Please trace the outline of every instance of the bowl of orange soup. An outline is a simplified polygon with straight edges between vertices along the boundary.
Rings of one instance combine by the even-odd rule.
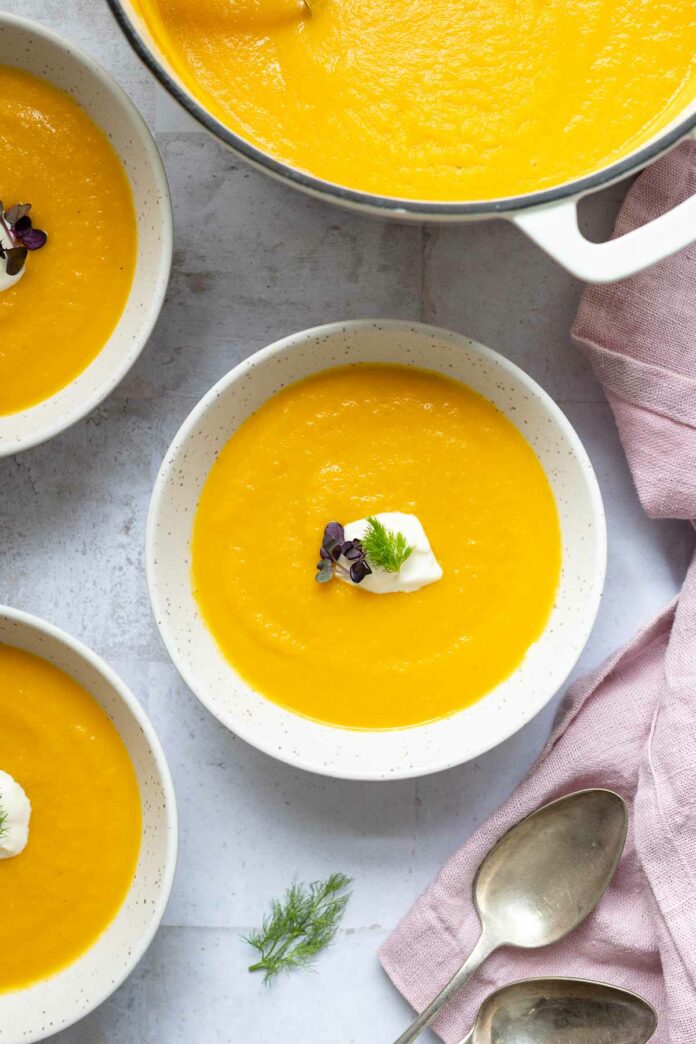
[[[116,83],[92,60],[46,28],[0,12],[0,149],[3,155],[0,178],[0,326],[3,335],[0,356],[0,455],[15,453],[50,438],[94,409],[123,377],[146,343],[163,303],[171,264],[172,228],[169,190],[157,149],[142,118]]]
[[[495,216],[509,216],[575,274],[596,282],[626,276],[696,238],[696,197],[620,243],[592,244],[578,230],[575,207],[580,196],[640,168],[696,127],[696,16],[692,0],[647,0],[637,5],[618,0],[553,0],[542,5],[504,0],[245,0],[107,0],[132,45],[169,92],[212,133],[251,163],[309,193],[378,215],[415,220],[463,220]]]
[[[549,701],[573,667],[596,617],[605,571],[605,525],[599,490],[587,455],[564,414],[530,378],[500,355],[453,332],[396,321],[356,321],[319,327],[287,338],[250,357],[214,386],[184,423],[167,454],[156,482],[149,514],[146,561],[151,602],[164,642],[182,676],[203,703],[232,731],[271,755],[314,772],[347,778],[386,779],[430,773],[476,757],[517,731]]]
[[[0,919],[0,1044],[26,1044],[56,1033],[91,1011],[118,987],[144,954],[161,920],[172,885],[177,849],[177,815],[172,781],[161,746],[143,710],[125,685],[99,657],[60,629],[31,615],[2,605],[0,609],[0,891],[3,913]]]

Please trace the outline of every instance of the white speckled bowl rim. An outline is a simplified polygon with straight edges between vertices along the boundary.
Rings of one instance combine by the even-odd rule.
[[[460,335],[429,326],[393,320],[360,320],[323,326],[297,333],[256,353],[221,379],[191,412],[172,442],[156,479],[148,519],[146,557],[148,585],[155,618],[167,650],[187,684],[210,711],[234,733],[273,757],[313,772],[347,779],[382,780],[412,777],[439,771],[479,756],[515,733],[545,706],[567,678],[587,640],[598,611],[606,568],[606,526],[600,492],[589,458],[572,426],[553,400],[519,367],[495,352]],[[241,422],[281,388],[307,375],[335,366],[355,362],[394,362],[428,368],[465,382],[497,405],[512,420],[534,448],[552,485],[560,514],[563,545],[562,574],[552,615],[542,637],[532,645],[519,668],[480,701],[453,716],[413,728],[384,731],[345,730],[307,719],[285,709],[252,690],[225,659],[199,613],[190,582],[190,536],[201,488],[217,455]]]
[[[62,971],[22,990],[0,993],[0,1044],[32,1044],[73,1024],[106,1000],[123,982],[147,950],[161,921],[172,888],[177,858],[178,831],[176,801],[171,776],[161,745],[143,709],[128,688],[98,655],[62,630],[33,615],[0,604],[0,641],[39,655],[71,676],[88,690],[114,722],[128,750],[137,773],[143,813],[143,834],[137,870],[128,894],[115,919],[84,954]]]
[[[22,68],[43,78],[74,97],[106,135],[120,157],[130,181],[138,223],[138,250],[135,274],[127,305],[111,337],[87,368],[53,396],[25,410],[0,417],[0,457],[19,452],[50,439],[94,410],[124,377],[148,341],[163,304],[168,283],[172,256],[172,209],[167,179],[156,145],[145,123],[132,102],[105,70],[77,48],[38,23],[0,12],[0,64]]]

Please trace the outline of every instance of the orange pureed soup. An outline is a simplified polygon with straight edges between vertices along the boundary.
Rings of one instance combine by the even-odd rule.
[[[332,182],[381,195],[430,200],[483,200],[537,191],[594,171],[623,156],[669,122],[695,97],[696,4],[691,0],[464,0],[260,0],[132,0],[161,53],[190,92],[220,121],[271,156]]]
[[[18,412],[52,396],[80,374],[101,351],[113,331],[127,303],[135,269],[137,230],[134,206],[125,169],[105,135],[69,95],[27,72],[0,65],[0,197],[6,210],[18,203],[31,203],[31,220],[49,235],[46,246],[29,253],[22,278],[0,294],[0,415]]]
[[[53,974],[80,956],[110,923],[125,898],[135,872],[141,839],[141,810],[138,783],[129,755],[116,729],[96,701],[71,678],[41,658],[0,643],[0,769],[10,774],[24,789],[32,805],[29,840],[22,854],[0,861],[0,992],[20,988]]]
[[[536,455],[514,425],[492,404],[461,383],[415,368],[363,364],[327,371],[283,389],[243,423],[218,456],[203,488],[194,524],[192,543],[192,582],[202,614],[226,658],[257,691],[303,716],[351,728],[380,729],[408,726],[449,715],[479,699],[515,669],[548,621],[560,573],[561,547],[559,520],[552,490]],[[392,510],[418,516],[444,572],[442,579],[411,593],[376,594],[336,579],[321,585],[314,580],[325,525],[332,520],[344,523]]]

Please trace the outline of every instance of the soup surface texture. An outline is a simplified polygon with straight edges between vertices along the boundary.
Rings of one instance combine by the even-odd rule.
[[[141,836],[141,807],[136,775],[125,747],[112,722],[92,697],[72,679],[46,661],[20,650],[0,643],[0,767],[11,774],[24,789],[33,806],[28,845],[20,855],[0,861],[0,891],[2,910],[0,921],[0,992],[20,988],[53,974],[82,954],[113,919],[126,895],[136,868]]]
[[[22,279],[0,294],[0,414],[14,413],[49,398],[80,374],[104,347],[126,305],[134,273],[136,253],[136,218],[128,179],[120,161],[105,135],[69,95],[26,72],[0,65],[0,148],[3,158],[0,173],[0,196],[6,209],[17,203],[32,203],[32,222],[49,234],[46,246],[29,254]]]
[[[430,200],[482,200],[516,195],[552,186],[591,172],[621,157],[669,122],[696,93],[695,63],[696,5],[690,0],[484,0],[312,0],[310,14],[302,0],[131,0],[144,19],[156,46],[191,93],[222,123],[272,156],[329,181],[375,194]]]
[[[203,489],[194,525],[192,549],[193,585],[202,613],[226,657],[257,691],[305,716],[343,726],[366,729],[402,727],[446,716],[477,700],[513,671],[547,623],[560,571],[560,529],[554,497],[538,459],[518,430],[492,404],[465,386],[430,372],[404,367],[361,365],[334,369],[284,388],[242,424],[218,456]],[[412,593],[373,594],[336,578],[321,585],[314,580],[324,527],[330,520],[345,523],[387,510],[417,514],[444,571],[443,579]]]

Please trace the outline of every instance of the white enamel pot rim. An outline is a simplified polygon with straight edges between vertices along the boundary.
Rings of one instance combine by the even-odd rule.
[[[138,773],[143,811],[143,839],[137,872],[116,918],[80,957],[52,976],[21,990],[0,993],[0,1044],[31,1044],[70,1026],[102,1004],[124,981],[146,952],[162,920],[174,881],[178,844],[178,818],[173,782],[161,744],[144,710],[124,682],[95,652],[60,628],[35,615],[0,604],[0,642],[27,649],[55,664],[85,686],[118,726]]]
[[[16,413],[0,417],[0,457],[36,446],[65,430],[96,408],[124,377],[146,345],[162,307],[169,279],[173,247],[173,229],[171,199],[164,167],[150,131],[133,103],[108,73],[81,50],[42,25],[19,16],[0,12],[0,64],[8,64],[42,77],[73,96],[108,137],[123,163],[131,185],[138,222],[138,252],[135,276],[124,312],[106,344],[92,362],[71,382],[48,399]]]
[[[647,225],[611,242],[596,245],[585,238],[578,225],[577,205],[582,196],[638,171],[690,134],[696,127],[696,104],[651,141],[615,163],[588,176],[542,191],[522,196],[479,202],[448,202],[416,201],[365,193],[328,182],[273,158],[225,126],[190,93],[162,58],[129,0],[106,0],[133,49],[172,97],[212,134],[255,167],[311,195],[374,216],[421,222],[456,222],[496,217],[509,218],[572,274],[589,282],[606,282],[624,278],[657,262],[696,240],[696,195]]]
[[[530,721],[558,691],[573,668],[594,624],[602,593],[606,564],[606,529],[601,497],[592,466],[576,433],[556,403],[526,374],[503,356],[460,335],[429,326],[393,320],[356,320],[308,329],[272,344],[235,367],[204,396],[182,425],[165,456],[154,486],[147,526],[146,553],[147,580],[154,616],[167,650],[186,683],[209,710],[234,733],[274,758],[316,773],[354,780],[384,780],[427,775],[472,759],[503,742]],[[477,703],[448,718],[405,729],[378,731],[341,729],[296,715],[253,691],[224,658],[200,614],[190,582],[192,524],[202,487],[217,455],[240,424],[279,389],[307,375],[350,362],[388,362],[424,367],[462,381],[491,400],[516,423],[537,453],[551,482],[558,507],[563,541],[563,568],[556,601],[545,631],[513,674]]]

